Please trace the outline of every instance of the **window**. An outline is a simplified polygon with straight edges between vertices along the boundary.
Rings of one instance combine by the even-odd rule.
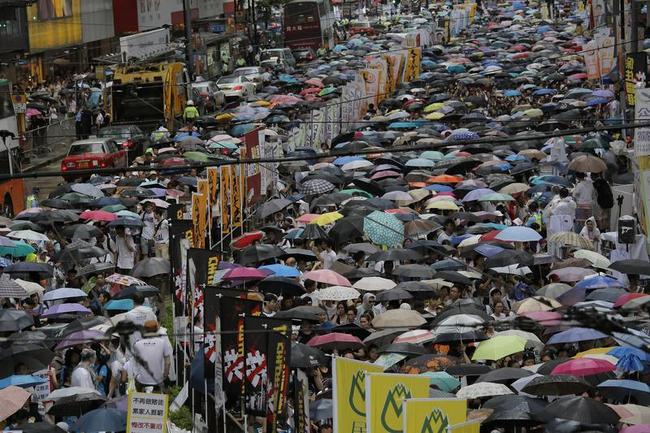
[[[94,142],[92,143],[79,143],[72,146],[71,147],[68,154],[70,156],[81,155],[85,153],[104,153],[103,142]]]

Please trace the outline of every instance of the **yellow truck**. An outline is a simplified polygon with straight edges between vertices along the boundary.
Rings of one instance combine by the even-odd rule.
[[[113,124],[136,124],[142,128],[153,127],[162,122],[171,130],[178,128],[188,98],[187,93],[187,74],[182,62],[139,65],[131,65],[121,66],[116,69],[113,76],[112,84],[106,87],[107,95],[105,99]]]

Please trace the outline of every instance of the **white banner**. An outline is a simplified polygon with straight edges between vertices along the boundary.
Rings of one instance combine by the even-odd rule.
[[[635,95],[636,102],[635,109],[635,122],[644,123],[650,123],[650,88],[637,88]],[[634,150],[636,158],[650,155],[650,127],[640,127],[635,129],[634,142]]]

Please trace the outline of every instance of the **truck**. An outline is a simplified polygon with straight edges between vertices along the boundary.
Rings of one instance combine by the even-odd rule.
[[[21,171],[16,161],[16,157],[19,150],[19,138],[24,131],[20,131],[18,119],[14,108],[21,105],[23,113],[26,105],[26,96],[19,94],[13,95],[12,82],[0,78],[0,173],[12,175]],[[0,216],[12,217],[24,209],[24,201],[25,193],[23,180],[19,178],[7,178],[0,181]]]
[[[106,104],[106,111],[111,114],[112,124],[136,124],[143,129],[154,128],[162,123],[171,130],[176,128],[181,120],[188,96],[188,78],[183,62],[164,63],[120,66],[115,70],[112,82],[106,88],[106,95],[104,99]]]

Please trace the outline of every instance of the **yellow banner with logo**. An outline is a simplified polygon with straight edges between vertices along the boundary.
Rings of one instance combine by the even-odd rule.
[[[414,81],[418,79],[420,75],[421,69],[421,64],[422,52],[421,48],[417,47],[418,48],[409,48],[408,51],[404,73],[404,81],[407,82]]]
[[[221,166],[219,175],[221,200],[221,230],[223,238],[230,233],[231,227],[231,219],[230,204],[232,192],[232,185],[233,183],[231,166]]]
[[[480,422],[476,420],[465,422],[460,424],[451,426],[448,433],[480,433],[480,426],[481,426]]]
[[[192,239],[191,246],[195,248],[202,248],[199,240],[200,236],[198,236],[199,230],[199,219],[200,207],[199,194],[195,193],[192,193],[191,202],[191,207],[192,229]]]
[[[206,248],[205,242],[207,233],[208,223],[208,208],[207,201],[208,197],[207,194],[198,194],[199,208],[198,221],[197,243],[200,245],[199,248]]]
[[[403,423],[404,401],[413,398],[426,398],[429,394],[429,381],[427,377],[415,375],[401,374],[387,374],[371,373],[366,376],[366,416],[366,433],[403,433]]]
[[[207,167],[207,179],[209,187],[208,200],[208,225],[211,231],[212,227],[212,222],[214,215],[214,211],[213,206],[218,205],[217,201],[219,188],[219,173],[217,167]]]
[[[366,425],[366,387],[365,382],[366,372],[378,373],[383,372],[383,367],[369,363],[338,357],[333,360],[332,372],[333,390],[333,419],[334,425],[333,431],[339,433],[355,433],[364,432]]]
[[[467,401],[458,399],[435,399],[425,398],[423,399],[410,399],[405,402],[403,411],[404,415],[403,423],[404,429],[404,433],[430,433],[447,432],[447,429],[454,425],[466,422]]]

